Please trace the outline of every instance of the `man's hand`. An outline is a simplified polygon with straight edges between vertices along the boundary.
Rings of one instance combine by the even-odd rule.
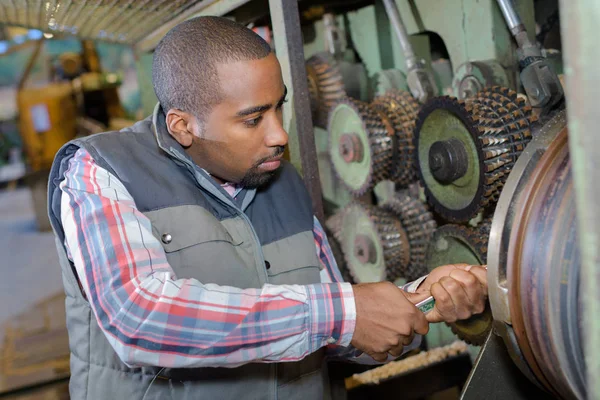
[[[473,315],[484,312],[487,295],[487,272],[485,266],[472,266],[465,264],[454,264],[439,267],[433,270],[421,284],[415,294],[408,294],[409,300],[415,304],[431,295],[435,300],[435,308],[426,314],[427,321],[431,323],[438,322],[453,322],[467,319]]]
[[[404,345],[409,345],[413,340],[415,333],[423,335],[427,333],[429,328],[425,315],[416,308],[407,298],[406,293],[390,282],[380,282],[353,285],[357,316],[355,330],[351,344],[356,348],[368,354],[376,360],[382,362],[386,360],[388,353],[395,357],[401,356]]]

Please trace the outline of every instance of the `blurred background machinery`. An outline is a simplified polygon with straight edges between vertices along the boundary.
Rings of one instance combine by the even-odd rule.
[[[284,123],[291,136],[288,157],[304,177],[318,217],[322,220],[344,278],[354,284],[388,280],[402,285],[445,263],[488,264],[489,303],[484,312],[466,321],[433,325],[419,350],[385,369],[332,365],[332,381],[347,382],[345,390],[333,384],[334,398],[396,398],[400,389],[406,398],[423,398],[454,386],[454,398],[523,398],[600,399],[600,384],[589,378],[599,373],[597,323],[583,323],[586,310],[598,310],[599,298],[588,290],[597,288],[592,269],[597,267],[598,232],[591,221],[599,222],[587,178],[596,176],[593,146],[598,140],[580,127],[591,126],[590,99],[581,97],[588,89],[582,77],[599,84],[593,64],[580,62],[582,43],[590,44],[592,28],[584,10],[600,18],[598,6],[587,0],[567,2],[532,0],[369,0],[213,0],[170,2],[80,2],[55,0],[46,9],[30,7],[26,1],[3,4],[2,22],[90,40],[108,41],[130,45],[135,49],[143,113],[149,115],[155,104],[150,78],[152,51],[162,36],[177,23],[197,15],[225,15],[255,30],[271,43],[280,60],[291,101],[284,106]],[[64,54],[52,65],[53,86],[45,90],[41,109],[22,92],[22,135],[33,168],[42,168],[60,144],[87,128],[85,134],[114,125],[120,110],[114,88],[121,82],[89,66],[95,56],[91,45],[85,45],[83,54]],[[562,73],[570,68],[581,71],[566,84]],[[572,23],[575,16],[584,21],[587,31]],[[575,149],[582,161],[571,163],[570,153]],[[574,59],[563,55],[570,42]],[[346,381],[363,368],[369,373]]]

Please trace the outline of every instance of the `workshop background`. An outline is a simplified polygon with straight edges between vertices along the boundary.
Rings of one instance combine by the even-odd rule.
[[[354,283],[388,280],[400,284],[416,279],[439,265],[459,262],[488,265],[489,302],[483,314],[456,323],[432,325],[420,348],[385,366],[365,366],[330,360],[332,399],[600,399],[600,230],[599,195],[600,113],[596,112],[600,90],[600,56],[595,39],[600,6],[595,0],[185,0],[0,0],[0,237],[0,399],[68,399],[69,357],[61,273],[46,209],[48,172],[57,149],[73,138],[126,127],[151,114],[157,101],[151,85],[152,51],[167,31],[180,22],[199,15],[225,15],[250,28],[269,41],[280,60],[290,99],[284,106],[284,123],[291,137],[286,156],[303,176],[345,279]]]

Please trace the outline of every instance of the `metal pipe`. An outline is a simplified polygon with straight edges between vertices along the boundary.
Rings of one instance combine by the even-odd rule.
[[[516,28],[523,24],[511,0],[496,0],[500,8],[508,26],[511,31]]]
[[[407,62],[414,63],[416,59],[416,57],[409,39],[408,35],[404,26],[402,22],[398,8],[394,0],[383,0],[384,5],[390,22],[393,27]],[[408,65],[409,69],[413,65]]]

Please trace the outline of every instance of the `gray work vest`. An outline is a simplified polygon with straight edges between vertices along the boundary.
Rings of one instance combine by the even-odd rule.
[[[97,164],[116,176],[134,198],[137,207],[152,223],[153,234],[163,245],[168,260],[178,278],[194,278],[204,283],[213,283],[241,288],[259,288],[266,284],[311,284],[320,282],[320,269],[313,236],[313,215],[310,199],[301,179],[289,163],[284,162],[279,174],[267,187],[254,190],[242,190],[234,200],[185,154],[181,146],[168,134],[161,109],[157,106],[154,115],[122,131],[99,134],[67,143],[56,155],[49,179],[49,214],[56,237],[66,297],[66,309],[71,355],[70,397],[78,400],[191,399],[317,399],[330,397],[323,349],[293,363],[252,363],[236,368],[163,369],[156,367],[129,368],[119,359],[98,325],[88,302],[82,294],[71,262],[67,259],[60,217],[61,192],[59,188],[70,159],[80,147],[86,148]]]

